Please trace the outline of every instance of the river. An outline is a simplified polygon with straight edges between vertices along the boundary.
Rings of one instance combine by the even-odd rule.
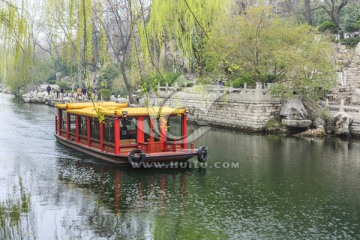
[[[314,140],[268,135],[249,135],[234,131],[212,128],[195,141],[195,146],[203,145],[208,146],[209,153],[207,167],[201,167],[194,164],[187,167],[168,169],[134,169],[109,165],[60,145],[54,138],[54,121],[55,109],[44,105],[24,104],[17,101],[12,96],[0,93],[0,239],[317,239],[360,238],[360,141],[335,138],[323,140]]]

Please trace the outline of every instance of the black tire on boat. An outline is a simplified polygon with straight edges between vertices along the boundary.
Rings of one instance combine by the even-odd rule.
[[[207,149],[204,147],[202,146],[198,148],[197,157],[198,161],[201,162],[205,162],[207,159]]]
[[[139,149],[134,149],[136,150],[132,150],[128,155],[128,159],[129,163],[133,166],[138,167],[144,162],[146,157],[144,152],[143,151]]]

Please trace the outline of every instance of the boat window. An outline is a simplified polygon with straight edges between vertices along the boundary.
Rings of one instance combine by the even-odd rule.
[[[79,135],[84,136],[82,137],[87,137],[87,118],[85,117],[79,117]]]
[[[182,139],[182,125],[181,116],[169,116],[167,122],[167,139],[171,141],[174,141]]]
[[[113,143],[114,143],[114,126],[113,119],[106,119],[104,123],[104,142]]]
[[[67,116],[66,111],[62,110],[61,111],[61,116],[60,129],[65,130],[66,130],[66,124]]]
[[[91,138],[98,139],[100,139],[100,124],[98,119],[93,118],[92,120],[91,118]]]
[[[70,130],[69,128],[70,132],[71,132],[75,134],[76,132],[76,116],[74,115],[70,115]]]
[[[121,141],[121,143],[125,144],[130,143],[128,144],[136,142],[137,134],[137,128],[136,119],[134,118],[125,118],[120,120],[120,139],[123,140],[133,140],[131,141]]]

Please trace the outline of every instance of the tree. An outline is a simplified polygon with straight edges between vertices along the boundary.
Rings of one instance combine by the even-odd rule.
[[[172,54],[174,62],[176,62],[181,66],[175,66],[175,68],[180,67],[184,67],[190,70],[193,60],[198,66],[202,63],[203,41],[207,36],[207,32],[209,32],[214,22],[219,21],[224,16],[231,13],[230,4],[233,1],[225,0],[209,0],[205,1],[201,0],[170,0],[166,1],[160,0],[153,0],[151,7],[149,22],[147,24],[146,28],[139,27],[139,34],[141,39],[142,49],[148,49],[148,55],[155,65],[155,59],[159,59],[166,54],[168,48]]]
[[[130,103],[134,103],[133,92],[133,88],[128,74],[130,70],[142,71],[139,61],[139,48],[137,45],[138,38],[136,36],[136,27],[138,23],[142,24],[142,16],[145,14],[143,9],[148,9],[142,5],[141,1],[123,0],[106,0],[103,5],[104,13],[100,13],[97,15],[105,20],[100,21],[104,30],[111,52],[111,54],[119,65],[119,68],[128,93]]]
[[[341,39],[342,37],[343,39],[343,34],[341,30],[340,21],[341,20],[340,18],[342,11],[344,8],[349,2],[349,0],[324,0],[323,3],[322,7],[331,19],[332,21],[336,26],[338,32],[340,32]]]
[[[291,21],[283,19],[271,12],[271,8],[262,6],[257,7],[250,7],[246,9],[245,14],[237,17],[231,16],[225,21],[218,22],[214,26],[206,45],[207,55],[207,67],[216,73],[221,74],[227,73],[231,75],[240,72],[249,74],[254,81],[263,82],[269,79],[269,75],[273,75],[275,94],[283,96],[289,95],[295,90],[307,93],[320,89],[320,88],[329,90],[334,82],[334,68],[331,59],[332,53],[332,49],[331,45],[324,36],[317,34],[308,24],[298,25]],[[216,52],[212,49],[214,45],[218,48]],[[226,59],[225,63],[222,59]]]
[[[25,10],[27,3],[22,2],[22,8],[16,5],[17,1],[6,1],[0,0],[0,42],[1,46],[0,51],[0,72],[6,84],[13,90],[15,94],[18,94],[20,89],[29,81],[28,74],[29,76],[29,71],[33,63],[33,28],[31,14]]]

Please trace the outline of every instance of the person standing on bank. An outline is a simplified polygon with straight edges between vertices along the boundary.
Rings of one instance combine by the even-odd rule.
[[[51,87],[52,86],[48,85],[47,88],[48,95],[50,95]]]

